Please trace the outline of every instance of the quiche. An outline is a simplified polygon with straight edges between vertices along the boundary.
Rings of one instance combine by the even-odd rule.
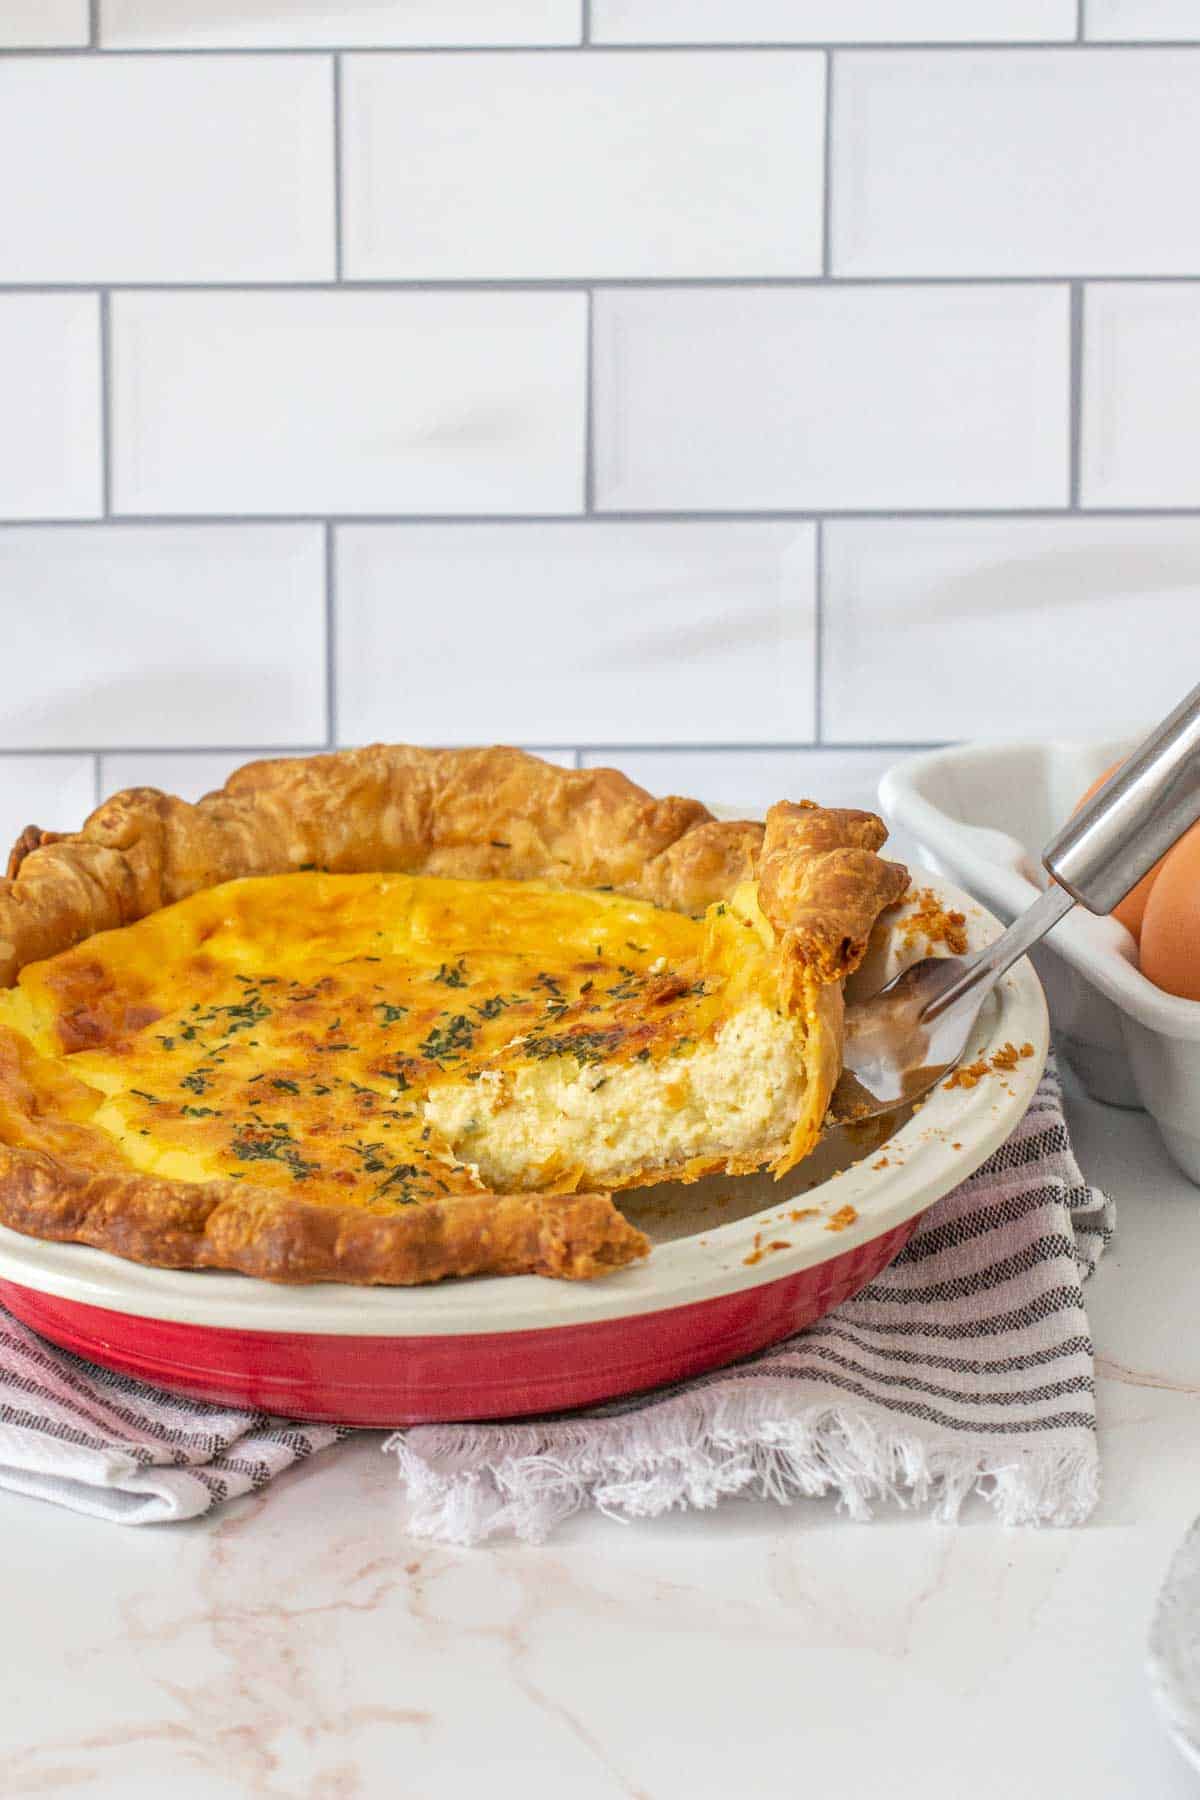
[[[352,752],[251,763],[195,805],[146,787],[116,794],[73,835],[26,830],[0,884],[0,1223],[33,1236],[89,1244],[145,1264],[236,1271],[277,1281],[409,1284],[474,1274],[602,1275],[648,1252],[612,1196],[632,1186],[795,1165],[816,1144],[840,1065],[843,978],[858,963],[879,913],[903,894],[908,872],[877,854],[887,834],[874,814],[781,802],[760,822],[715,820],[696,800],[654,798],[615,770],[565,770],[512,749],[445,750],[378,745]]]

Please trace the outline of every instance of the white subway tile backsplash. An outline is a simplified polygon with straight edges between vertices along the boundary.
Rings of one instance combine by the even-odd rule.
[[[543,760],[565,768],[575,768],[578,763],[578,754],[573,748],[536,746],[530,746],[531,752]]]
[[[88,0],[5,0],[0,9],[0,48],[13,49],[88,45],[90,31],[90,12]]]
[[[843,275],[1020,275],[1192,273],[1200,270],[1200,213],[1180,203],[1179,174],[1200,160],[1200,51],[1045,50],[848,53],[838,61],[835,79],[832,207],[834,272]]]
[[[654,795],[678,794],[698,798],[714,809],[732,810],[747,817],[762,817],[768,806],[781,799],[813,799],[826,806],[879,811],[878,785],[883,773],[905,753],[894,750],[814,747],[794,750],[719,749],[669,749],[638,751],[586,752],[582,766],[614,765]],[[917,860],[917,844],[901,832],[889,835],[886,854],[913,865]]]
[[[0,164],[20,175],[0,183],[0,280],[15,282],[298,280],[328,277],[334,270],[332,65],[315,57],[116,58],[92,56],[5,59],[0,65]]]
[[[1200,464],[1195,453],[1200,429],[1200,284],[1157,285],[1136,283],[1091,286],[1085,294],[1081,495],[1084,506],[1109,507],[1200,504]]]
[[[641,44],[680,42],[757,43],[959,41],[1071,40],[1076,34],[1076,0],[907,0],[899,7],[894,0],[742,0],[735,6],[728,0],[592,0],[592,40],[598,42]]]
[[[90,517],[100,510],[102,498],[100,336],[99,303],[94,295],[0,294],[0,518]]]
[[[155,48],[440,45],[574,44],[581,35],[581,0],[342,0],[257,0],[252,6],[238,0],[114,0],[101,0],[101,44],[107,48]]]
[[[1054,506],[1067,498],[1068,396],[1068,306],[1064,287],[863,287],[603,292],[597,296],[595,419],[597,503],[603,509],[936,508]]]
[[[320,527],[81,526],[50,528],[13,528],[0,532],[0,592],[3,596],[6,665],[27,675],[8,686],[0,717],[0,748],[107,747],[312,743],[325,737],[324,535]]]
[[[369,293],[343,292],[126,294],[113,297],[115,500],[118,512],[264,514],[306,512],[570,512],[582,508],[587,302],[583,293]]]
[[[650,57],[616,51],[595,54],[350,57],[344,67],[346,273],[352,278],[670,277],[815,274],[822,265],[824,59],[815,53],[686,51]]]
[[[0,757],[0,874],[7,860],[8,851],[26,827],[32,824],[48,830],[69,831],[78,829],[95,806],[93,757],[86,755],[56,756],[16,755]]]
[[[345,527],[338,530],[338,721],[343,739],[407,737],[426,742],[745,742],[805,739],[813,725],[814,532],[804,524],[593,524]]]
[[[1133,521],[1104,519],[833,522],[825,527],[825,734],[829,739],[919,741],[935,738],[1112,736],[1167,712],[1194,680],[1200,609],[1200,520],[1160,518]]]
[[[876,809],[879,779],[901,754],[888,749],[866,750],[813,747],[798,749],[662,749],[584,753],[583,766],[615,766],[656,796],[675,794],[701,799],[706,805],[741,809],[750,817],[761,816],[767,807],[779,800],[813,799],[826,806]]]
[[[1132,40],[1150,41],[1161,40],[1200,41],[1200,13],[1195,0],[1085,0],[1085,36],[1094,41]]]
[[[230,774],[247,763],[271,753],[262,749],[245,748],[215,752],[200,751],[108,753],[100,757],[100,790],[103,798],[130,787],[150,786],[192,802],[222,787]],[[304,749],[299,747],[284,752],[288,755],[304,755]]]
[[[272,751],[254,748],[216,752],[145,752],[104,754],[100,759],[101,794],[107,796],[131,786],[152,786],[191,802],[223,787],[228,777],[246,763],[271,755]],[[569,767],[575,767],[574,751],[541,749],[537,752],[543,759]],[[320,753],[316,746],[291,748],[278,753],[289,757]],[[397,742],[403,739],[403,725],[401,721],[392,735]],[[0,782],[3,778],[5,759],[0,758]]]
[[[195,796],[255,753],[377,738],[551,744],[555,760],[616,760],[647,783],[751,807],[790,791],[865,806],[893,747],[979,733],[1113,731],[1169,705],[1200,638],[1200,221],[1189,192],[1200,154],[1199,0],[476,0],[0,0],[0,488],[0,639],[10,665],[34,671],[0,706],[0,837],[14,780],[85,812],[92,786],[145,781]]]

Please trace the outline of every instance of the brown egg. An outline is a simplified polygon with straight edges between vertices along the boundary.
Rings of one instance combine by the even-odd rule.
[[[1166,861],[1165,857],[1158,861],[1126,895],[1114,910],[1112,915],[1141,943],[1144,917],[1151,891]],[[1114,763],[1095,780],[1077,802],[1073,812],[1077,812],[1122,764]]]
[[[1163,991],[1200,1002],[1200,822],[1184,835],[1159,865],[1159,873],[1146,907],[1141,936],[1140,961],[1142,972]]]

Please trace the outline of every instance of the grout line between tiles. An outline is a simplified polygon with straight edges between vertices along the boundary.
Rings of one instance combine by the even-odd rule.
[[[117,529],[190,528],[228,529],[275,528],[283,530],[328,524],[349,527],[465,526],[514,527],[533,525],[570,527],[669,524],[804,524],[818,521],[963,524],[975,521],[1114,521],[1164,518],[1200,520],[1200,505],[1150,505],[1081,507],[1076,514],[1068,505],[989,508],[947,505],[940,508],[917,509],[857,508],[832,509],[604,510],[593,513],[554,513],[314,514],[306,511],[293,514],[158,514],[68,515],[0,519],[0,532],[68,527]]]
[[[825,110],[823,130],[822,260],[822,277],[829,280],[832,273],[832,188],[833,184],[832,165],[834,88],[834,57],[832,51],[827,50],[824,57],[825,73]]]
[[[162,57],[309,57],[341,52],[370,56],[508,56],[577,54],[583,48],[621,56],[669,55],[684,52],[726,57],[750,56],[766,52],[819,53],[825,49],[875,53],[899,52],[988,53],[1003,55],[1033,50],[1070,51],[1080,41],[1075,34],[1053,38],[991,39],[914,39],[862,40],[850,38],[778,39],[742,43],[698,40],[659,42],[587,42],[439,44],[435,42],[417,44],[355,43],[332,39],[314,44],[106,46],[104,60]],[[1200,48],[1200,36],[1148,40],[1143,38],[1101,39],[1086,42],[1090,52]],[[10,47],[0,48],[0,61],[18,58],[44,59],[86,54],[88,45]]]
[[[342,115],[342,54],[336,52],[332,59],[333,152],[335,273],[336,282],[341,283],[344,275],[343,186]]]
[[[581,46],[590,48],[592,44],[592,11],[591,0],[582,0],[581,23]]]
[[[1069,506],[1074,513],[1080,510],[1082,438],[1082,375],[1084,290],[1081,282],[1073,282],[1071,286],[1070,306],[1069,379]]]
[[[258,745],[241,743],[218,745],[109,745],[90,753],[98,756],[102,764],[111,758],[140,756],[192,758],[219,756],[255,758],[294,757],[325,754],[329,747],[323,743],[303,743],[279,745]],[[1,749],[0,757],[26,755],[51,756],[85,754],[81,751],[43,749],[32,752]]]
[[[819,742],[808,740],[739,742],[689,741],[594,742],[565,747],[561,741],[525,741],[519,746],[533,753],[568,750],[577,756],[659,752],[666,754],[701,752],[711,754],[886,752],[922,751],[941,747],[948,740],[843,740]],[[171,756],[244,755],[255,757],[296,756],[326,753],[329,745],[297,744],[172,744],[108,744],[99,748],[84,746],[0,746],[0,759],[20,757],[55,757]]]
[[[771,753],[831,755],[845,753],[867,753],[906,754],[942,748],[949,740],[943,739],[917,741],[828,740],[820,743],[810,740],[788,742],[722,743],[673,742],[597,744],[579,746],[580,756],[661,753],[665,755],[685,754],[758,755]],[[527,749],[536,750],[539,746],[527,745]]]
[[[89,0],[89,27],[88,48],[97,49],[100,45],[100,0]]]
[[[100,752],[92,752],[93,774],[93,799],[94,807],[100,807],[103,797],[102,757]]]
[[[535,277],[378,278],[312,279],[267,281],[247,279],[176,281],[108,281],[103,285],[115,292],[178,295],[200,294],[387,293],[396,295],[461,293],[514,294],[639,290],[683,291],[767,289],[798,292],[835,286],[842,289],[1048,288],[1068,286],[1073,281],[1126,285],[1200,285],[1200,270],[1193,273],[1156,273],[1144,270],[1134,274],[1095,272],[1020,274],[1003,273],[871,275],[718,275],[621,277],[608,275]],[[38,280],[0,281],[0,294],[18,295],[91,292],[99,285],[94,279],[70,281]]]
[[[594,434],[595,427],[595,294],[590,289],[587,296],[584,416],[584,514],[590,516],[595,513],[596,504]]]
[[[105,520],[112,516],[113,457],[111,295],[107,288],[99,292],[100,363],[100,439],[102,512]]]
[[[331,749],[337,745],[337,552],[335,530],[332,522],[325,522],[325,609],[325,690],[326,712],[326,745]]]
[[[1077,0],[1076,43],[1082,43],[1086,42],[1086,10],[1087,0]]]
[[[813,737],[819,745],[823,738],[823,695],[825,530],[823,521],[819,520],[815,523],[814,564],[813,693]]]

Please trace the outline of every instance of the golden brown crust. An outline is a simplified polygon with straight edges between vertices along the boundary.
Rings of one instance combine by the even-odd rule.
[[[378,745],[331,755],[250,763],[194,806],[149,788],[129,789],[101,805],[77,834],[60,837],[31,828],[19,840],[0,890],[0,986],[11,986],[22,967],[228,879],[318,867],[338,872],[392,871],[460,878],[549,879],[580,887],[612,889],[695,914],[757,875],[760,906],[778,939],[785,1000],[808,1020],[812,1047],[807,1109],[795,1128],[788,1164],[815,1142],[841,1060],[841,977],[858,962],[878,913],[903,893],[908,873],[874,855],[887,834],[875,815],[785,804],[772,808],[766,822],[719,822],[696,800],[654,798],[613,769],[564,770],[512,749],[440,750]],[[396,1217],[319,1206],[243,1182],[191,1183],[114,1170],[98,1171],[46,1150],[0,1145],[0,1221],[30,1235],[93,1244],[135,1261],[180,1268],[226,1268],[285,1282],[424,1283],[450,1274],[531,1272],[588,1277],[646,1254],[648,1244],[603,1194],[456,1196],[452,1203],[407,1208]]]
[[[17,839],[9,853],[6,870],[6,875],[9,880],[14,880],[26,856],[34,850],[59,841],[64,834],[42,829],[34,825],[28,825]]]
[[[823,809],[810,802],[780,802],[768,810],[758,876],[760,906],[775,930],[782,947],[822,981],[841,980],[861,962],[871,930],[882,911],[901,898],[909,883],[908,869],[875,855],[886,839],[886,829],[876,815],[848,809]]]
[[[822,1134],[830,1101],[841,1072],[844,1037],[844,998],[841,984],[809,977],[801,982],[808,1043],[806,1074],[805,1107],[795,1121],[785,1155],[775,1167],[780,1172],[794,1166],[814,1149]]]
[[[38,1238],[87,1244],[142,1264],[179,1269],[223,1269],[295,1285],[333,1279],[359,1285],[421,1285],[452,1275],[531,1273],[570,1279],[591,1278],[644,1255],[650,1246],[644,1236],[625,1220],[606,1194],[528,1194],[457,1197],[452,1204],[415,1207],[393,1217],[328,1208],[226,1180],[199,1184],[135,1173],[88,1170],[43,1152],[0,1145],[0,1220],[10,1228]]]
[[[613,769],[565,770],[513,749],[427,750],[405,746],[371,746],[361,750],[247,764],[222,789],[192,805],[149,788],[128,789],[103,803],[78,832],[24,853],[11,880],[0,882],[0,986],[12,985],[20,968],[224,880],[315,866],[338,872],[377,870],[465,878],[557,879],[582,887],[610,887],[696,912],[728,890],[731,875],[746,876],[763,831],[757,824],[718,824],[696,800],[655,799]]]

